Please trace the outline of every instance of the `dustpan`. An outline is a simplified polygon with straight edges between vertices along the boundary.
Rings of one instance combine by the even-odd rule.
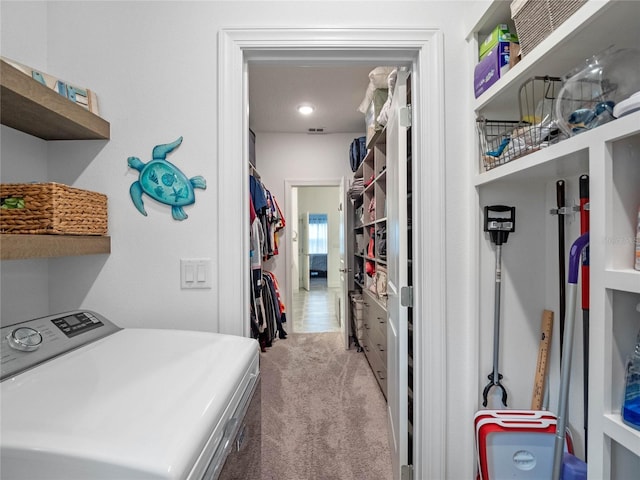
[[[555,435],[557,420],[553,413],[546,411],[518,410],[483,410],[478,412],[475,417],[476,440],[479,474],[480,480],[498,480],[515,479],[528,480],[550,478],[552,472]],[[573,450],[571,440],[567,437],[567,451]]]

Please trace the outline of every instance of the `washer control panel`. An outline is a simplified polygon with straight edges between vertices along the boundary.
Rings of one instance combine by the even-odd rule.
[[[89,330],[105,325],[93,312],[84,311],[51,320],[51,322],[59,328],[66,336],[70,338],[83,333]]]
[[[122,329],[99,314],[91,311],[85,310],[62,313],[31,320],[8,326],[2,328],[0,334],[0,382],[4,380],[68,352],[121,330]]]

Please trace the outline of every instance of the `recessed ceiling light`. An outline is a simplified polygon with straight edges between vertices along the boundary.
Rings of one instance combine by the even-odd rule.
[[[309,115],[315,111],[315,107],[309,104],[302,104],[297,107],[297,110],[300,114],[305,115]]]

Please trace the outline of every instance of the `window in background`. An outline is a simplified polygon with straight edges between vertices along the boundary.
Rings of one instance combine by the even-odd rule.
[[[328,219],[327,214],[309,214],[309,254],[328,254]]]

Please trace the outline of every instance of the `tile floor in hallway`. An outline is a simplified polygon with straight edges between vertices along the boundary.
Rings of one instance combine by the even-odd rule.
[[[338,288],[327,288],[327,278],[311,278],[309,291],[302,289],[293,292],[293,332],[298,333],[332,332],[340,331],[340,326],[338,322],[338,316],[336,311],[337,305]]]

